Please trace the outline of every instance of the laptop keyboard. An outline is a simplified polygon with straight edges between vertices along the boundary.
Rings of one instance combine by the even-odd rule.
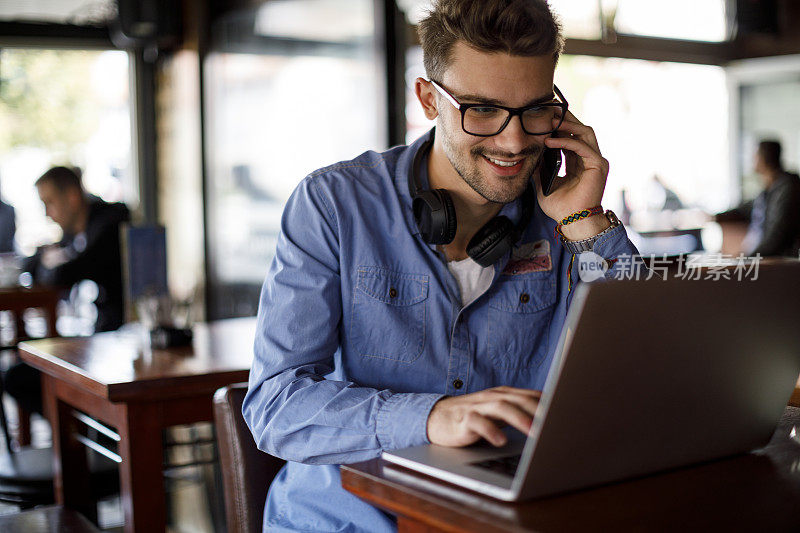
[[[517,455],[492,459],[471,463],[474,466],[476,466],[513,477],[515,474],[521,457],[521,453]]]

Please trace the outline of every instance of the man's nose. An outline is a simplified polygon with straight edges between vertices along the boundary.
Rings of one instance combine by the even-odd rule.
[[[521,116],[513,116],[502,131],[494,137],[495,143],[498,149],[514,154],[518,154],[529,145],[530,141],[529,136],[522,130]]]

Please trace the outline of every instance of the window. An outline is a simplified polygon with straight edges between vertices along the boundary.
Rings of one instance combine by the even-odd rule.
[[[576,117],[595,128],[601,150],[611,166],[604,200],[609,207],[621,210],[621,191],[626,188],[633,210],[648,208],[651,182],[655,175],[678,195],[683,205],[700,207],[712,211],[727,208],[729,197],[728,141],[728,102],[725,72],[721,67],[625,59],[564,56],[556,72],[556,82],[564,92]]]
[[[613,19],[614,28],[618,33],[677,39],[717,42],[724,41],[727,37],[725,0],[673,0],[658,2],[644,2],[640,0],[602,0],[604,17]]]
[[[48,220],[33,184],[44,171],[55,165],[78,166],[82,171],[86,190],[108,201],[126,201],[130,206],[138,203],[138,186],[132,170],[128,54],[122,51],[68,50],[33,48],[1,48],[0,53],[0,181],[3,199],[15,207],[17,222],[16,242],[20,252],[30,255],[38,245],[58,240],[61,229]]]
[[[367,149],[386,149],[386,87],[375,32],[372,0],[298,0],[265,3],[257,10],[227,14],[213,26],[214,49],[205,62],[207,121],[205,128],[209,158],[207,188],[209,318],[251,315],[256,313],[259,291],[274,253],[284,204],[298,183],[313,170],[355,156]]]

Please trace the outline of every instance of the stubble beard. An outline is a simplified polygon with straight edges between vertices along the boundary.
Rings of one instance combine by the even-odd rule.
[[[501,204],[506,204],[514,201],[522,195],[535,170],[543,150],[541,146],[531,145],[517,154],[501,153],[491,153],[483,147],[477,146],[470,149],[468,156],[464,156],[457,148],[449,134],[444,134],[442,140],[444,152],[453,167],[462,179],[479,195],[490,202]],[[489,179],[485,177],[479,168],[480,160],[485,156],[511,159],[520,156],[527,156],[523,164],[524,168],[517,175],[510,177],[496,177],[494,181],[499,181],[502,186],[493,186]]]

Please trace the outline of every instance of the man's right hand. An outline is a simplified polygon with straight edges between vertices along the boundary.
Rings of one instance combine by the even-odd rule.
[[[508,424],[526,434],[529,432],[538,403],[541,396],[541,391],[501,386],[466,395],[444,398],[436,403],[430,413],[427,422],[427,434],[431,443],[453,447],[467,446],[483,438],[495,446],[502,446],[508,440],[500,428]]]
[[[41,248],[41,264],[46,269],[51,270],[60,266],[69,260],[65,251],[62,247],[55,245],[48,245]]]

